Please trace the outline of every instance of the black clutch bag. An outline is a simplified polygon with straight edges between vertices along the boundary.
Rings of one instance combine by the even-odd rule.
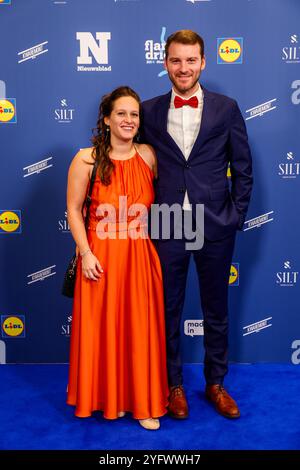
[[[77,263],[78,257],[74,254],[68,266],[64,277],[62,289],[61,293],[65,296],[71,298],[74,296],[75,285],[76,275]]]
[[[61,293],[65,296],[70,298],[74,297],[75,284],[76,278],[76,274],[78,257],[75,252],[68,265],[64,278]],[[91,196],[94,183],[96,175],[97,167],[97,162],[95,162],[90,182],[88,194],[84,206],[86,207],[85,224],[85,228],[88,229],[89,217],[89,212],[91,201]]]

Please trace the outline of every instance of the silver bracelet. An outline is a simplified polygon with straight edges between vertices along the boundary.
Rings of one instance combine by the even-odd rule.
[[[92,252],[90,251],[92,250],[88,249],[86,250],[82,253],[80,253],[80,256],[83,257],[89,252]]]

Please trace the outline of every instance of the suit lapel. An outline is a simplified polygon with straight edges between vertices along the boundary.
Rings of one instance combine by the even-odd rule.
[[[168,111],[169,111],[171,96],[171,91],[167,94],[162,96],[160,100],[158,101],[157,105],[156,124],[159,131],[163,138],[165,143],[174,153],[178,157],[186,163],[185,157],[176,143],[168,132],[167,129]]]
[[[200,129],[191,152],[188,158],[188,161],[192,160],[198,153],[205,139],[205,137],[209,130],[213,127],[215,120],[214,95],[207,90],[202,86],[203,94],[203,108]]]

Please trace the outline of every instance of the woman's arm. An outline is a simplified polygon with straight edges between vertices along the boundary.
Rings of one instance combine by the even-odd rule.
[[[89,279],[96,280],[100,277],[103,270],[99,262],[90,249],[87,237],[82,210],[83,205],[86,197],[87,189],[93,167],[87,163],[95,163],[91,155],[93,149],[83,149],[76,154],[70,166],[68,175],[67,198],[67,211],[68,221],[72,235],[75,241],[82,259],[82,267],[84,275]]]

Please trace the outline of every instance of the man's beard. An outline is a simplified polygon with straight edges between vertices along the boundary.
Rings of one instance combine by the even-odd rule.
[[[179,92],[183,94],[188,91],[194,88],[195,86],[198,82],[200,77],[200,74],[198,75],[194,81],[191,86],[188,86],[183,88],[178,85],[175,80],[173,80],[170,76],[170,74],[168,74],[170,80]]]

